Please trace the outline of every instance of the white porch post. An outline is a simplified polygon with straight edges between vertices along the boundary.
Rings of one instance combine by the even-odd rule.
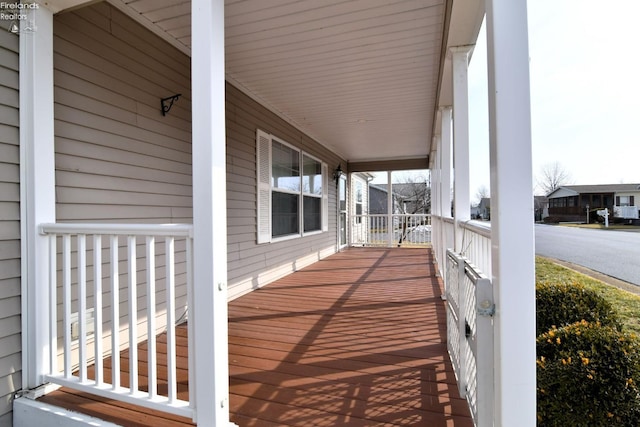
[[[443,274],[442,261],[440,254],[442,245],[441,242],[442,230],[441,221],[439,217],[441,212],[440,203],[440,135],[434,135],[432,142],[434,148],[430,162],[431,169],[430,173],[431,177],[431,201],[430,212],[432,215],[432,234],[434,254],[436,258],[439,272]]]
[[[451,182],[452,140],[452,107],[444,107],[440,109],[441,116],[441,120],[440,159],[440,189],[439,193],[440,207],[440,213],[441,218],[451,218]],[[446,251],[450,245],[447,229],[448,227],[442,220],[442,235],[440,255],[442,265],[443,275],[445,270],[446,256]]]
[[[38,233],[38,226],[43,223],[55,223],[55,174],[54,141],[53,78],[53,13],[41,5],[36,9],[24,9],[29,19],[21,21],[20,48],[20,145],[21,187],[22,281],[22,367],[24,388],[34,388],[44,383],[44,375],[50,372],[49,345],[49,297],[48,239]],[[33,31],[25,28],[30,26],[37,29]]]
[[[462,231],[460,223],[470,220],[470,205],[469,138],[469,111],[468,88],[468,64],[469,56],[473,48],[473,46],[451,47],[452,57],[453,79],[453,109],[454,171],[454,209],[455,223],[454,227],[455,239],[455,251],[462,252]]]
[[[442,217],[451,218],[451,179],[452,123],[452,107],[443,107],[441,110],[441,142],[440,147],[441,157],[440,161],[441,181],[440,193],[441,209],[439,213]]]
[[[387,219],[388,248],[393,246],[394,236],[393,211],[393,204],[392,181],[392,171],[387,171],[387,191],[388,195],[387,200],[387,212],[388,210]]]
[[[196,349],[189,349],[195,356],[196,383],[195,392],[196,420],[199,426],[229,426],[229,404],[227,276],[226,174],[224,19],[224,0],[192,0],[192,82],[193,182],[194,260],[194,296],[189,321],[194,322],[195,336],[191,341]]]
[[[536,426],[535,315],[535,281],[530,105],[527,6],[525,0],[487,0],[487,21],[491,183],[492,276],[496,308],[495,321],[495,369],[496,377],[495,426]]]

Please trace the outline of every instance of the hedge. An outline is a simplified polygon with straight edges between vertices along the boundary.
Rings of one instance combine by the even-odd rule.
[[[610,303],[597,293],[576,282],[562,283],[541,282],[536,285],[536,329],[537,335],[544,333],[553,327],[562,327],[583,320],[594,322],[620,329],[621,323],[615,311]]]
[[[640,397],[638,385],[640,381],[640,345],[636,335],[622,332],[616,328],[599,323],[583,321],[560,328],[553,328],[537,338],[537,406],[539,427],[571,427],[630,426],[636,427],[640,425]]]

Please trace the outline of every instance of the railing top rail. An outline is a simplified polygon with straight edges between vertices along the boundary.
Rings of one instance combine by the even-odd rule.
[[[489,280],[489,278],[473,264],[472,264],[467,260],[465,260],[465,273],[469,278],[475,286],[480,280]]]
[[[160,236],[183,237],[193,237],[193,224],[130,224],[108,223],[51,223],[49,224],[41,224],[39,230],[41,234],[90,234],[141,236]]]
[[[465,257],[456,252],[451,249],[447,249],[447,256],[453,260],[457,264],[464,263],[465,273],[467,275],[474,285],[480,280],[489,280],[488,276],[481,271],[477,266],[473,264]]]
[[[481,221],[472,220],[465,222],[461,223],[462,228],[464,228],[468,230],[476,233],[482,236],[487,238],[491,238],[491,226],[489,222],[485,222]]]

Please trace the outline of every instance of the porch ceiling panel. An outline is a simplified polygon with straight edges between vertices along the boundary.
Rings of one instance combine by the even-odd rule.
[[[225,0],[226,73],[229,80],[349,161],[357,162],[394,159],[426,158],[430,150],[432,123],[437,102],[438,83],[446,24],[446,0]],[[148,26],[152,25],[188,52],[191,44],[190,18],[190,0],[109,0]]]

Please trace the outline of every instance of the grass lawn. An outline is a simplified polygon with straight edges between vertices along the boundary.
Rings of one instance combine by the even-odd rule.
[[[640,335],[640,296],[631,293],[606,284],[600,281],[559,265],[547,259],[540,257],[536,257],[536,280],[566,283],[578,283],[597,292],[610,302],[617,311],[627,331],[636,333]]]

